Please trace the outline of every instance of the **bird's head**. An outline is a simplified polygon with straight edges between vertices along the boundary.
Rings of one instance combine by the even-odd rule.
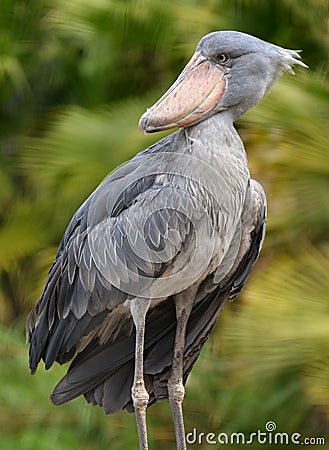
[[[139,126],[142,132],[152,132],[179,127],[185,127],[193,125],[214,114],[224,111],[230,111],[233,121],[259,102],[265,95],[275,80],[285,71],[293,73],[292,66],[297,65],[307,67],[300,59],[299,52],[280,47],[244,33],[232,31],[222,31],[211,33],[203,37],[199,43],[195,53],[175,82],[161,98],[149,109],[144,113],[140,120]]]

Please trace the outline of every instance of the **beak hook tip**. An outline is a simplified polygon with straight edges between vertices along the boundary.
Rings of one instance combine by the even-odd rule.
[[[147,130],[148,118],[146,116],[147,113],[144,113],[140,119],[138,127],[140,131],[143,135],[145,135],[147,134]]]

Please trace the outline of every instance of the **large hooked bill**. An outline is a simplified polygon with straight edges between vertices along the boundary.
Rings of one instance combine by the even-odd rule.
[[[173,128],[190,126],[199,122],[210,115],[213,112],[225,93],[227,85],[227,69],[224,69],[213,61],[205,58],[200,52],[196,52],[172,86],[168,90],[157,102],[142,115],[139,124],[139,128],[144,134]]]

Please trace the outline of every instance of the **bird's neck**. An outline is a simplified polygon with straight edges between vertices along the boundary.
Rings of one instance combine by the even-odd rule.
[[[219,117],[216,115],[205,120],[195,126],[179,130],[177,133],[179,154],[184,153],[183,159],[188,167],[184,169],[186,172],[190,171],[190,176],[194,179],[198,177],[201,184],[211,186],[210,191],[218,193],[219,197],[231,198],[233,196],[238,210],[243,204],[248,183],[250,177],[247,159],[243,144],[229,117]],[[187,155],[191,157],[186,158]]]
[[[232,117],[229,112],[223,111],[191,127],[179,130],[180,136],[185,142],[184,144],[185,152],[190,152],[204,161],[218,165],[234,166],[236,169],[240,169],[249,175],[248,168],[248,164],[244,146],[240,137],[233,125]]]

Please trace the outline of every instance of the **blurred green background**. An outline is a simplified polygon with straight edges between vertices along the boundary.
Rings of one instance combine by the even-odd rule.
[[[248,153],[252,176],[262,183],[267,193],[269,206],[268,231],[261,257],[245,290],[238,301],[227,306],[190,377],[184,406],[187,431],[220,433],[265,431],[265,422],[274,421],[279,432],[299,432],[303,437],[326,437],[329,446],[329,86],[328,78],[329,32],[329,5],[327,0],[203,0],[185,0],[166,2],[162,0],[1,0],[0,11],[0,436],[0,449],[31,450],[79,449],[88,450],[138,448],[134,417],[126,413],[105,417],[101,409],[85,405],[81,398],[55,409],[47,397],[67,367],[55,367],[46,373],[41,366],[34,378],[29,374],[24,332],[25,315],[38,299],[61,237],[74,211],[110,170],[164,135],[143,136],[136,130],[139,117],[173,81],[193,52],[199,39],[210,31],[225,29],[240,30],[289,48],[303,49],[303,59],[311,68],[307,71],[298,67],[296,76],[285,74],[264,101],[236,123]],[[168,403],[164,402],[151,407],[148,416],[151,449],[174,449],[174,435]],[[189,448],[217,448],[204,442]],[[225,445],[228,449],[243,448],[239,445]]]

